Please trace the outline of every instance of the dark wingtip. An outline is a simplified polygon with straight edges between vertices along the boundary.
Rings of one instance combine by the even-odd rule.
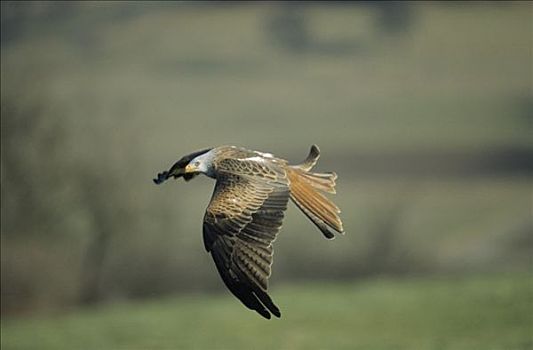
[[[256,312],[257,312],[262,316],[267,319],[271,319],[271,314],[267,311],[264,309],[260,310],[256,310]]]
[[[157,178],[155,178],[154,177],[153,182],[158,185],[162,183],[169,178],[169,173],[167,171],[163,171],[165,172],[159,173],[157,174]]]

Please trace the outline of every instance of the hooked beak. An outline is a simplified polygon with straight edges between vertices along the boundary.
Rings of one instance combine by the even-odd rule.
[[[188,173],[193,173],[197,172],[197,168],[193,165],[192,164],[188,164],[187,166],[186,164],[185,171],[186,175]]]

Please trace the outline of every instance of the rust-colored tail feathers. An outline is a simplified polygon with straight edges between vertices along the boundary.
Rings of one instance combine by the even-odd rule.
[[[314,173],[310,172],[311,168],[316,164],[320,154],[317,146],[313,144],[309,155],[305,161],[299,165],[289,167],[288,174],[290,183],[291,199],[314,224],[319,228],[326,238],[330,239],[334,238],[334,233],[344,233],[342,222],[338,215],[341,210],[320,192],[335,193],[335,181],[338,176],[334,173]]]

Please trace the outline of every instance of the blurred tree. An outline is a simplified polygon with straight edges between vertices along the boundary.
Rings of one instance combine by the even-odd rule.
[[[65,157],[66,137],[61,118],[61,114],[51,110],[44,102],[45,97],[32,94],[31,90],[26,89],[10,88],[6,94],[2,94],[1,105],[1,159],[2,171],[1,175],[2,219],[2,234],[15,235],[23,235],[41,233],[62,221],[63,213],[56,205],[50,205],[50,201],[58,198],[71,179],[68,175],[68,165]],[[49,118],[52,114],[56,118]]]
[[[3,252],[7,246],[14,250],[2,257],[2,311],[17,310],[23,305],[55,303],[66,305],[71,302],[93,303],[101,300],[106,296],[101,289],[106,257],[112,236],[129,232],[138,224],[138,215],[129,195],[130,185],[122,181],[119,166],[130,159],[122,152],[105,152],[98,158],[87,158],[72,155],[72,151],[81,146],[80,140],[74,140],[71,134],[67,133],[68,121],[64,114],[54,106],[61,105],[29,81],[23,79],[6,89],[2,89],[1,106],[1,231]],[[55,276],[62,280],[56,285],[51,281],[44,287],[42,278],[37,278],[36,274]],[[100,135],[98,145],[103,148],[110,141],[107,135]],[[64,300],[65,294],[74,295],[79,293],[79,297],[72,300]],[[35,268],[20,258],[40,264]],[[134,143],[125,139],[127,132],[120,141],[130,145]],[[68,265],[70,259],[75,259],[78,263]],[[62,256],[57,256],[57,250],[65,252]],[[27,74],[37,80],[39,75]],[[125,153],[134,155],[130,148]],[[81,270],[74,269],[76,265],[81,265]],[[46,86],[46,82],[41,79],[41,85]],[[14,81],[8,78],[2,83]],[[68,292],[59,290],[67,288]]]
[[[278,44],[284,48],[295,53],[302,53],[308,50],[312,44],[309,30],[307,26],[307,18],[304,11],[304,7],[297,3],[287,2],[283,2],[279,7],[270,20],[268,27],[269,32],[272,37],[273,42]]]
[[[47,97],[43,93],[32,88],[32,81],[24,79],[13,81],[9,88],[5,88],[5,71],[2,69],[1,120],[1,211],[2,261],[2,312],[22,308],[26,305],[32,305],[36,300],[50,297],[49,292],[54,286],[41,284],[43,279],[38,277],[44,273],[50,273],[47,269],[61,264],[61,259],[53,254],[54,244],[73,233],[69,229],[69,219],[75,205],[71,191],[75,181],[68,155],[67,137],[64,127],[64,115],[46,103]],[[60,276],[56,273],[54,277],[62,284],[69,276]],[[39,75],[35,74],[31,78],[40,79]]]
[[[381,1],[372,3],[376,9],[377,26],[384,35],[395,36],[401,35],[409,31],[413,23],[414,11],[411,4],[409,2],[393,1]]]
[[[113,238],[119,236],[126,237],[139,227],[139,217],[137,209],[129,196],[133,188],[130,183],[124,180],[120,168],[121,161],[132,164],[139,164],[130,160],[135,153],[131,150],[135,147],[133,142],[127,139],[127,133],[124,133],[121,142],[130,145],[127,151],[129,155],[113,152],[102,153],[97,165],[87,161],[79,166],[79,172],[78,176],[80,196],[80,203],[91,218],[92,226],[92,234],[87,245],[82,258],[80,294],[80,302],[84,304],[91,304],[105,299],[108,295],[103,287],[103,283],[106,272],[105,265]],[[130,259],[137,259],[133,255]],[[115,159],[120,156],[124,159]],[[101,140],[106,140],[104,135]],[[127,295],[128,291],[122,291]]]
[[[90,171],[81,174],[81,186],[82,201],[87,210],[91,215],[94,227],[94,232],[88,244],[84,254],[81,273],[80,302],[84,304],[91,304],[101,300],[103,295],[101,288],[104,264],[112,234],[118,230],[119,220],[116,216],[116,209],[112,207],[113,201],[108,199],[113,198],[112,192],[107,192],[113,189],[109,184],[109,180],[96,175]],[[107,193],[109,197],[101,195]]]
[[[358,36],[331,38],[327,40],[319,40],[316,33],[321,28],[316,28],[309,24],[312,15],[308,13],[307,9],[313,6],[317,7],[326,5],[324,4],[289,2],[281,2],[269,19],[267,30],[273,43],[288,51],[297,54],[314,53],[334,55],[353,54],[363,52],[369,49],[372,38]],[[366,6],[372,9],[375,20],[372,30],[383,36],[396,37],[410,31],[413,22],[414,14],[413,7],[409,3],[393,1],[374,2],[370,1],[356,2],[343,2],[334,1],[326,3],[328,7],[339,6],[361,9]]]

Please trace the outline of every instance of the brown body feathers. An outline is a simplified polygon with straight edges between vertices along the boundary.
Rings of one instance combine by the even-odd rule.
[[[344,233],[338,207],[326,197],[324,193],[335,193],[335,181],[337,177],[335,173],[318,173],[310,172],[320,156],[318,147],[313,145],[307,158],[303,163],[296,165],[289,165],[287,161],[275,157],[270,154],[252,151],[232,146],[224,146],[197,152],[184,157],[174,164],[170,170],[160,173],[154,182],[159,184],[171,177],[184,177],[186,181],[202,171],[217,180],[212,198],[205,213],[203,227],[204,244],[207,251],[211,253],[217,269],[228,289],[246,306],[269,319],[272,314],[280,318],[281,312],[267,293],[268,282],[271,272],[273,253],[272,245],[281,227],[288,201],[290,198],[328,239],[334,238],[335,233]],[[196,172],[186,172],[192,162],[198,167]]]

